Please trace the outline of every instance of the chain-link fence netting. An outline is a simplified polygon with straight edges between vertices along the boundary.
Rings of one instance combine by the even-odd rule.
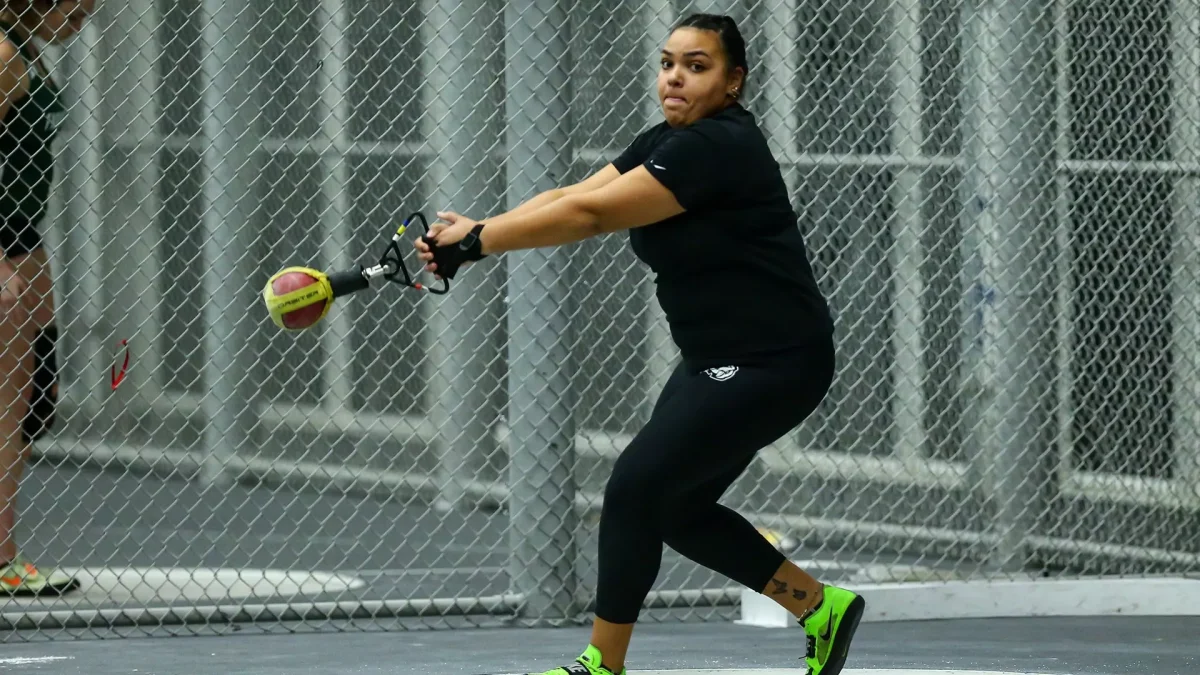
[[[58,639],[116,627],[135,633],[168,624],[198,631],[228,625],[376,628],[574,620],[591,609],[599,503],[615,457],[644,422],[677,357],[648,272],[618,233],[570,246],[488,258],[463,273],[443,297],[394,286],[340,300],[315,329],[291,334],[275,328],[262,305],[261,288],[274,272],[295,264],[333,271],[376,262],[398,222],[414,211],[489,215],[599,170],[661,114],[654,88],[658,55],[674,21],[695,10],[730,13],[746,36],[751,70],[743,104],[756,115],[786,176],[818,276],[837,318],[838,377],[817,414],[760,456],[723,499],[823,580],[853,583],[1200,571],[1200,380],[1195,356],[1200,320],[1200,4],[1196,0],[1107,2],[1067,0],[770,0],[688,3],[671,0],[416,0],[131,0],[101,3],[73,42],[43,50],[47,68],[21,80],[29,98],[61,86],[54,183],[41,231],[49,272],[29,284],[32,312],[10,309],[4,323],[4,507],[20,484],[13,536],[0,532],[9,579],[36,569],[53,584],[73,578],[80,586],[60,595],[0,597],[0,627]],[[732,619],[741,589],[667,549],[646,620]],[[21,464],[17,383],[30,380],[39,326],[57,326],[57,420]],[[10,181],[30,108],[12,96],[4,134],[6,190],[23,195],[33,168]]]

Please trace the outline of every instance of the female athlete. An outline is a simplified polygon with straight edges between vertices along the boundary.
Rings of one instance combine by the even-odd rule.
[[[621,675],[638,613],[659,572],[663,545],[773,599],[793,614],[807,632],[806,662],[812,675],[838,675],[866,603],[856,593],[821,583],[786,559],[746,519],[717,501],[763,448],[793,429],[811,414],[828,391],[835,370],[831,314],[815,280],[782,174],[753,115],[738,102],[748,69],[743,39],[732,18],[698,13],[678,23],[663,46],[656,88],[665,120],[642,132],[616,160],[580,183],[542,193],[512,211],[479,221],[447,211],[416,246],[427,270],[450,279],[464,263],[508,251],[569,244],[590,237],[627,230],[633,252],[656,274],[656,292],[683,359],[665,386],[650,419],[618,458],[605,491],[599,533],[599,573],[591,642],[574,663],[542,674]]]

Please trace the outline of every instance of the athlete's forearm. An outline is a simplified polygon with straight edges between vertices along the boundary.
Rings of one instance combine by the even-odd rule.
[[[564,195],[538,208],[519,213],[514,211],[480,221],[486,224],[480,236],[483,253],[488,255],[510,251],[555,246],[577,242],[600,233],[597,227],[598,220],[596,214],[586,208],[578,196]]]
[[[522,203],[513,209],[503,213],[502,216],[517,215],[528,214],[556,201],[566,195],[566,191],[560,188],[553,188],[537,195]]]

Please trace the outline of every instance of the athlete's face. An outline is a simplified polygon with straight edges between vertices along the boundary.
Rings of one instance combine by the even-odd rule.
[[[20,17],[21,23],[28,27],[32,34],[52,44],[61,44],[73,37],[81,31],[86,21],[95,10],[96,0],[64,0],[57,2],[34,0],[22,11]]]
[[[680,28],[672,32],[662,51],[657,81],[657,91],[666,120],[671,127],[685,126],[720,110],[736,100],[729,94],[741,85],[742,74],[741,67],[731,71],[717,32],[692,28]]]

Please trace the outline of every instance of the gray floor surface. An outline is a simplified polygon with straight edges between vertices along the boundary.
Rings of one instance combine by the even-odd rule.
[[[508,593],[508,513],[469,508],[442,513],[419,501],[384,501],[365,495],[322,494],[285,487],[236,485],[207,492],[197,483],[122,472],[41,464],[32,467],[22,483],[17,537],[30,556],[40,564],[98,568],[153,567],[275,569],[340,573],[365,581],[368,587],[355,597],[376,598],[467,597]],[[734,586],[727,579],[667,550],[656,588],[675,590]],[[916,561],[901,557],[856,556],[854,550],[816,556],[828,561],[819,572],[829,582],[846,581],[857,564],[905,565]],[[597,527],[586,519],[579,525],[576,569],[584,593],[594,586]],[[346,600],[345,594],[307,596],[309,600]],[[803,551],[789,551],[794,560],[809,556]],[[223,603],[223,597],[203,598],[208,603]],[[258,602],[273,602],[282,598],[258,597]]]
[[[0,645],[0,672],[32,675],[89,674],[218,675],[243,672],[249,675],[333,675],[374,673],[396,675],[466,675],[546,670],[574,658],[588,638],[588,629],[481,628],[437,631],[236,635],[213,637],[144,637],[132,639],[10,644]],[[1194,675],[1200,672],[1200,618],[1119,617],[1078,619],[1016,619],[863,624],[846,671],[883,668],[971,669],[1054,675]],[[628,657],[631,675],[644,670],[765,668],[801,670],[802,637],[796,630],[751,628],[726,624],[683,624],[648,624],[638,629]]]
[[[33,467],[22,487],[20,539],[42,560],[73,566],[193,566],[278,568],[353,573],[368,582],[354,597],[418,597],[496,593],[507,591],[505,514],[475,511],[439,513],[422,505],[358,497],[301,493],[284,488],[237,486],[209,493],[192,483],[114,472],[42,465]],[[391,632],[360,622],[339,633],[335,622],[267,627],[237,625],[0,633],[0,673],[117,673],[201,675],[239,673],[253,675],[369,673],[456,675],[541,671],[571,660],[585,644],[589,628],[531,629],[504,626],[499,619],[451,619],[449,623],[485,626],[433,631],[424,620],[381,621]],[[862,628],[848,668],[976,669],[1060,675],[1200,675],[1200,619],[1121,617],[1117,618],[993,620],[867,624]],[[772,630],[738,626],[708,611],[709,622],[694,621],[704,612],[651,612],[665,621],[641,625],[630,654],[631,672],[691,668],[793,668],[802,673],[802,636],[794,629]],[[675,556],[666,556],[659,588],[710,587],[727,583]],[[586,584],[594,578],[594,567],[582,553],[579,562]],[[583,550],[594,550],[594,527],[582,527]],[[838,579],[839,571],[831,567],[825,578]],[[853,555],[838,555],[847,565],[855,562]],[[905,563],[870,559],[858,562]]]

